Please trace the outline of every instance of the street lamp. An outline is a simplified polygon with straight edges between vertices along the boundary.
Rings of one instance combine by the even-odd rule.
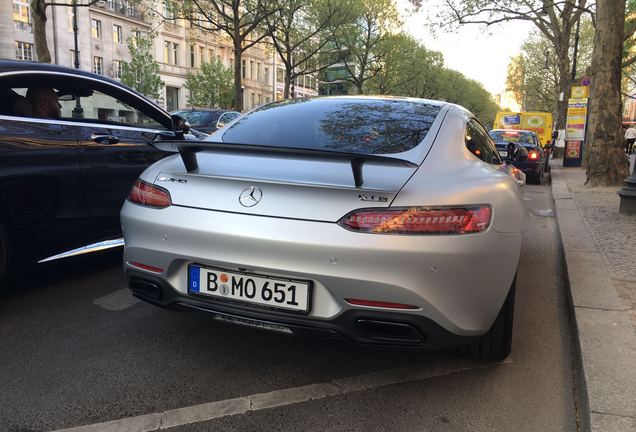
[[[630,177],[626,178],[624,182],[624,186],[617,192],[620,197],[619,212],[625,214],[636,214],[636,161],[634,162],[634,168]]]

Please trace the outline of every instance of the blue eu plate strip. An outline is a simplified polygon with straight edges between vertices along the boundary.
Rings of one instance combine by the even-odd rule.
[[[192,292],[200,292],[200,267],[192,265],[191,265],[189,269],[189,290]]]

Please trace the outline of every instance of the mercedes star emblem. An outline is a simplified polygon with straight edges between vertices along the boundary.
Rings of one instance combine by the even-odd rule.
[[[251,187],[247,188],[242,191],[239,197],[239,201],[242,206],[246,207],[250,207],[254,206],[259,203],[262,198],[262,191],[259,187]]]

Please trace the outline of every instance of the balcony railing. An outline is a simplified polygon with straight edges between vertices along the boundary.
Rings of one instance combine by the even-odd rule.
[[[14,21],[14,25],[15,29],[25,31],[32,33],[33,28],[31,23],[29,23],[21,21]]]
[[[142,21],[146,21],[145,16],[142,12],[137,9],[133,7],[129,7],[119,2],[115,2],[114,4],[109,3],[102,7],[97,7],[98,9],[102,9],[118,15],[135,19]]]

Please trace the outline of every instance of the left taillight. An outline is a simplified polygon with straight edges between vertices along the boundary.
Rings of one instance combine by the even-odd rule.
[[[478,206],[456,207],[444,207],[432,208],[426,207],[361,209],[348,214],[337,223],[347,229],[353,231],[366,233],[385,234],[463,234],[483,232],[489,227],[491,219],[491,207],[486,205]]]
[[[161,187],[150,184],[139,179],[137,179],[129,193],[127,199],[131,202],[141,205],[156,208],[165,208],[172,205],[170,194],[167,190]]]

